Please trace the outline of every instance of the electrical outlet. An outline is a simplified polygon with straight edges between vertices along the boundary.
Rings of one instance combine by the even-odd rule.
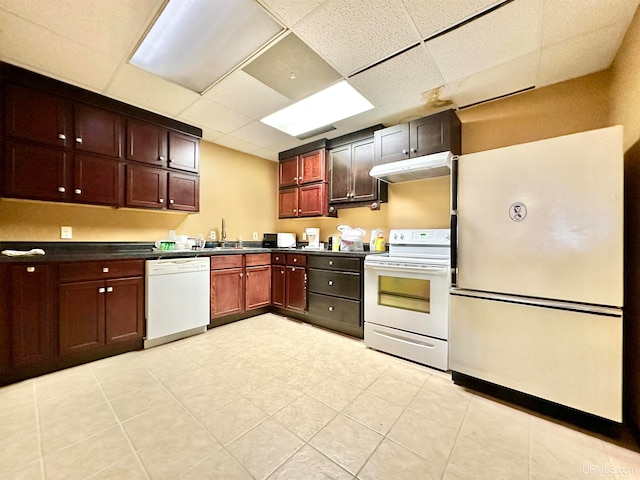
[[[72,237],[72,227],[70,226],[61,226],[60,238],[63,239],[71,239]]]
[[[253,232],[253,240],[258,240],[258,232]]]
[[[304,233],[302,235],[302,240],[305,241],[307,240],[307,235],[308,234]]]

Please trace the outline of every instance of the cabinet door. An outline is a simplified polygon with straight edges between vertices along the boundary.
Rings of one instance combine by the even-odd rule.
[[[279,164],[279,188],[297,185],[299,181],[298,174],[298,156],[281,161]]]
[[[12,351],[14,365],[23,365],[46,360],[52,356],[51,339],[51,332],[53,316],[52,307],[51,266],[47,265],[30,266],[26,265],[16,265],[11,267],[11,285]]]
[[[105,344],[105,299],[106,289],[104,280],[63,284],[59,285],[59,344],[61,355],[72,354],[98,348]]]
[[[75,131],[74,145],[77,150],[88,152],[101,154],[114,157],[121,157],[122,129],[122,117],[117,113],[91,106],[82,104],[76,104],[74,109]]]
[[[199,209],[199,179],[198,175],[181,174],[173,172],[168,172],[168,200],[169,198],[168,208],[175,210],[197,212]]]
[[[169,145],[168,149],[169,161],[169,167],[173,168],[197,173],[199,168],[199,139],[179,132],[169,131]]]
[[[271,302],[271,265],[261,265],[263,266],[246,267],[245,272],[245,310],[268,306]]]
[[[286,284],[285,267],[281,265],[272,265],[272,300],[271,298],[272,305],[282,308],[286,307],[285,306],[286,290]]]
[[[138,165],[126,165],[126,189],[125,202],[126,206],[157,208],[164,208],[165,204],[167,188],[167,171],[158,168],[137,166]]]
[[[152,124],[137,120],[131,119],[127,119],[126,136],[126,149],[125,153],[126,159],[164,167],[167,163],[167,143],[168,133],[167,129]]]
[[[449,150],[450,140],[450,129],[447,119],[441,115],[434,115],[426,117],[410,122],[410,153],[411,157],[415,157]]]
[[[344,203],[349,201],[352,192],[351,171],[352,157],[351,159],[352,152],[351,143],[343,146],[332,149],[329,153],[330,173],[330,195],[329,199],[330,203]]]
[[[325,149],[319,149],[299,156],[298,165],[299,163],[298,184],[305,184],[320,181],[327,181],[326,171]]]
[[[129,340],[142,339],[144,331],[144,279],[140,276],[130,278],[114,279],[106,282],[106,304],[105,309],[106,343],[111,344]]]
[[[76,154],[74,160],[74,184],[72,192],[74,202],[110,205],[118,205],[121,179],[121,163],[113,159],[109,158],[80,154]]]
[[[211,291],[211,317],[214,318],[231,314],[243,312],[243,273],[242,268],[232,268],[234,269],[214,270],[211,271],[211,281],[210,285]]]
[[[369,139],[352,144],[352,172],[351,176],[353,185],[353,189],[351,197],[351,201],[374,201],[378,199],[378,180],[370,176],[369,172],[374,165],[374,143],[373,139]]]
[[[69,163],[65,151],[40,146],[17,143],[6,141],[5,146],[4,196],[43,200],[65,201],[70,199]]]
[[[6,87],[5,120],[5,130],[7,135],[16,138],[25,139],[54,146],[65,147],[70,136],[70,124],[71,112],[70,103],[66,100],[42,91],[8,83]]]
[[[298,217],[298,188],[294,187],[289,189],[279,190],[279,218],[283,218]]]
[[[375,154],[375,160],[376,164],[383,164],[405,159],[409,158],[409,123],[403,123],[382,129],[374,132]]]
[[[323,183],[319,184],[309,185],[299,187],[299,201],[298,216],[318,216],[327,215],[327,183]]]
[[[298,267],[286,266],[286,289],[285,308],[301,312],[306,311],[306,269],[303,267]]]

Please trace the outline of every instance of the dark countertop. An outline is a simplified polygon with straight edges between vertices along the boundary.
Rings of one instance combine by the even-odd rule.
[[[0,263],[28,263],[109,260],[178,258],[220,255],[281,252],[312,255],[362,257],[370,253],[369,251],[361,252],[345,252],[323,251],[300,248],[264,248],[258,245],[248,245],[242,248],[231,247],[221,248],[206,248],[202,250],[168,251],[156,250],[152,242],[0,242],[0,250],[15,250],[24,251],[39,248],[45,251],[45,255],[37,255],[10,257],[0,254]]]

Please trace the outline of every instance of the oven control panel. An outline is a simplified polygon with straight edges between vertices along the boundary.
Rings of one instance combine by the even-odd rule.
[[[397,245],[450,245],[450,229],[391,229],[390,234],[389,243]]]

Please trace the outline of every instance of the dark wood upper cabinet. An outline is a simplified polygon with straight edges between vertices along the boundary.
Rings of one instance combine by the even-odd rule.
[[[167,162],[167,152],[168,130],[153,124],[130,118],[126,120],[126,144],[125,159],[150,164],[156,166],[166,166]]]
[[[168,172],[164,169],[135,165],[126,165],[126,192],[125,205],[132,207],[157,208],[166,208],[167,180]]]
[[[123,119],[121,115],[117,113],[88,105],[76,103],[74,106],[74,118],[75,128],[73,140],[76,150],[100,154],[118,158],[122,157],[122,125]]]
[[[298,164],[299,179],[297,184],[301,185],[316,182],[327,181],[326,153],[326,149],[319,149],[303,154],[299,155]]]
[[[69,101],[61,97],[39,90],[7,82],[5,92],[4,117],[6,135],[15,138],[32,141],[58,147],[65,147],[71,138],[71,109]]]
[[[197,212],[199,209],[199,182],[200,178],[196,175],[181,174],[174,172],[168,172],[168,193],[167,191],[168,203],[167,208],[175,210]]]
[[[121,179],[123,166],[121,162],[114,161],[104,157],[81,154],[76,154],[74,160],[74,181],[72,191],[73,201],[79,203],[101,204],[115,206],[122,204],[120,197],[121,187]]]
[[[199,139],[195,137],[170,130],[169,135],[169,145],[168,149],[169,161],[169,167],[192,172],[198,172],[199,168]]]
[[[319,216],[326,216],[328,212],[327,191],[327,185],[326,181],[321,183],[301,186],[298,189],[298,217]]]
[[[450,151],[454,154],[461,154],[461,123],[453,109],[409,122],[382,129],[374,133],[375,147],[375,164],[383,164],[444,151]]]
[[[281,160],[279,166],[279,218],[288,218],[306,216],[322,216],[328,214],[327,165],[325,148],[320,148]]]
[[[280,188],[298,185],[298,172],[299,158],[300,157],[297,156],[281,161],[279,165],[279,186]]]
[[[329,150],[329,156],[330,174],[329,178],[330,192],[329,203],[345,202],[349,202],[352,189],[351,175],[352,163],[352,146],[348,144]]]
[[[296,187],[291,188],[283,189],[279,191],[279,201],[278,205],[279,211],[279,218],[294,218],[298,216],[298,188]]]

